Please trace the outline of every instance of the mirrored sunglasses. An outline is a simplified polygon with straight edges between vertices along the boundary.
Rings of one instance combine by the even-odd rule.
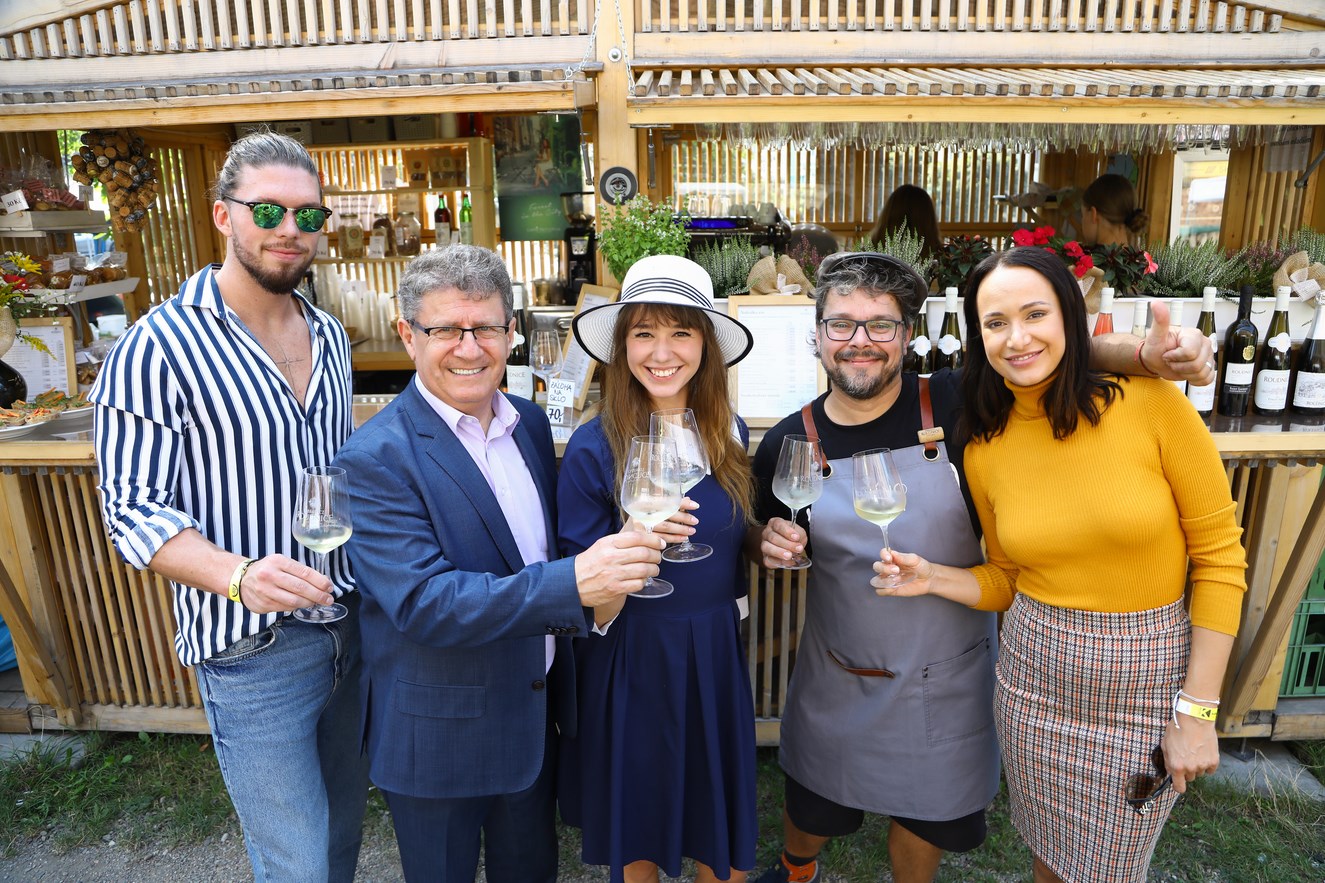
[[[308,206],[290,209],[278,204],[263,202],[251,202],[225,196],[224,199],[250,208],[255,225],[262,229],[275,229],[280,225],[287,211],[293,211],[296,227],[306,233],[315,233],[321,230],[332,213],[331,209],[325,206]]]

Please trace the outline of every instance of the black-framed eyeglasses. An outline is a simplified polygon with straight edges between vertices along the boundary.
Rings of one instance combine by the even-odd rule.
[[[471,327],[467,327],[443,325],[425,327],[412,320],[408,320],[410,325],[416,330],[437,342],[457,342],[463,339],[465,333],[471,333],[476,341],[483,341],[490,342],[506,337],[509,327],[505,325],[482,325]]]
[[[1172,784],[1172,777],[1167,772],[1161,748],[1157,746],[1151,753],[1151,762],[1156,772],[1137,774],[1128,778],[1125,788],[1126,801],[1139,815],[1146,816],[1153,810],[1156,800],[1164,794]]]
[[[275,229],[280,225],[287,211],[293,211],[296,227],[306,233],[315,233],[320,231],[333,212],[329,207],[323,205],[298,207],[291,209],[278,204],[267,202],[253,202],[241,200],[230,196],[225,196],[221,198],[250,208],[255,225],[262,229]]]
[[[819,321],[826,335],[831,340],[841,342],[849,341],[854,337],[858,328],[864,327],[868,338],[873,342],[886,343],[895,339],[899,328],[904,323],[889,319],[876,319],[863,321],[841,318],[827,318]]]

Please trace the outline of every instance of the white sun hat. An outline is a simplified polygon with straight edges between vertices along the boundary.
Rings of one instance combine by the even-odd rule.
[[[576,316],[572,325],[574,336],[586,353],[599,362],[609,363],[613,356],[613,336],[618,315],[623,307],[635,304],[657,304],[702,309],[713,326],[724,363],[730,366],[744,358],[753,346],[753,337],[745,326],[714,307],[711,278],[701,266],[687,258],[670,255],[657,255],[640,259],[627,270],[618,302],[592,308]]]

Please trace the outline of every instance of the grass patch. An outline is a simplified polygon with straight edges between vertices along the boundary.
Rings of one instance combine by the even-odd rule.
[[[183,735],[88,733],[84,761],[75,769],[50,748],[0,766],[0,854],[11,855],[20,841],[43,833],[51,837],[58,851],[99,842],[108,833],[130,848],[158,842],[168,846],[193,843],[237,826],[208,737]],[[1149,878],[1176,883],[1290,883],[1325,880],[1325,806],[1290,793],[1268,797],[1246,794],[1215,783],[1198,783],[1174,812],[1160,840]],[[1009,883],[1029,878],[1030,854],[1009,821],[1006,793],[1000,793],[989,813],[990,836],[984,845],[970,854],[946,856],[938,879],[944,883]],[[834,883],[876,883],[887,876],[887,820],[870,814],[857,835],[832,841],[824,854],[825,880]],[[774,749],[759,750],[757,806],[762,837],[757,850],[757,870],[774,863],[781,847],[783,780]],[[606,872],[583,870],[579,860],[579,832],[563,825],[560,835],[563,873],[583,879],[606,879]],[[390,818],[379,792],[371,790],[365,822],[365,838],[392,837]],[[1295,744],[1294,750],[1317,777],[1325,776],[1325,742]]]
[[[76,768],[69,763],[69,749],[40,748],[0,768],[0,846],[9,855],[19,840],[49,832],[59,851],[98,841],[115,827],[117,836],[131,846],[158,839],[168,845],[196,841],[234,822],[234,815],[208,738],[170,734],[89,733],[85,738],[85,755]]]

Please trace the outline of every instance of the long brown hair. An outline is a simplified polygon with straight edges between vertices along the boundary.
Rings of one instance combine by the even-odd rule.
[[[615,487],[619,488],[633,436],[648,434],[651,400],[648,392],[631,372],[626,355],[626,339],[630,329],[644,319],[700,332],[703,340],[703,353],[698,370],[688,384],[687,405],[694,413],[714,477],[748,524],[752,520],[753,480],[746,453],[733,433],[734,413],[730,403],[727,372],[712,324],[700,311],[686,307],[662,304],[625,305],[618,314],[613,333],[613,360],[604,366],[603,393],[599,417],[615,463]]]
[[[996,253],[984,259],[969,275],[964,293],[963,310],[970,340],[961,380],[965,407],[960,430],[965,438],[988,441],[1004,432],[1015,398],[1002,377],[992,368],[980,338],[979,288],[989,274],[1000,267],[1022,267],[1037,272],[1049,282],[1063,315],[1064,354],[1041,401],[1056,440],[1065,439],[1075,431],[1082,417],[1092,426],[1097,425],[1114,398],[1123,396],[1122,386],[1109,375],[1089,369],[1090,345],[1084,302],[1078,285],[1060,258],[1043,248],[1027,246]]]

